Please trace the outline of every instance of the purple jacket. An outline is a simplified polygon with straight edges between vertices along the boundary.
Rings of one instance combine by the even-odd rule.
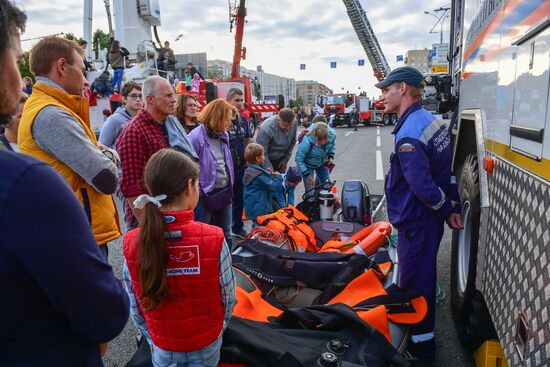
[[[200,126],[192,130],[188,136],[195,150],[199,157],[200,170],[199,177],[199,184],[201,189],[201,193],[209,193],[212,189],[215,183],[216,176],[216,160],[213,153],[212,148],[209,142],[208,136],[204,125],[200,125]],[[229,136],[227,132],[219,133],[219,135],[222,142],[222,147],[226,163],[226,169],[230,179],[231,186],[233,186],[234,180],[234,175],[233,162],[229,146]]]

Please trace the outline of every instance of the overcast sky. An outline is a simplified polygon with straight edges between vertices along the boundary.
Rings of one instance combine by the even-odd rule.
[[[253,69],[262,64],[264,72],[290,77],[298,80],[313,79],[325,84],[336,92],[344,90],[355,92],[366,89],[370,96],[377,96],[378,92],[373,86],[375,79],[365,54],[348,17],[344,3],[340,0],[248,0],[247,5],[248,12],[243,45],[247,47],[247,60],[242,61],[243,66]],[[169,40],[176,53],[208,52],[208,59],[223,59],[231,62],[234,44],[234,35],[229,33],[228,10],[227,0],[160,0],[162,26],[158,29],[161,40]],[[410,49],[431,47],[433,43],[439,43],[439,26],[435,34],[428,33],[437,18],[424,14],[425,10],[432,11],[441,6],[450,6],[450,0],[360,0],[365,10],[391,68],[400,66],[395,57]],[[27,39],[62,32],[70,32],[80,37],[83,32],[83,0],[15,0],[16,4],[26,11],[28,18],[27,29],[22,38]],[[95,0],[93,29],[108,30],[105,9],[103,0]],[[448,38],[449,19],[444,24],[444,40]],[[25,49],[30,49],[35,41],[22,42]],[[357,66],[357,59],[366,59],[365,67]],[[330,68],[330,61],[338,62],[336,70]],[[174,42],[175,37],[180,34],[184,35],[179,41]],[[306,64],[306,70],[300,70],[299,64]]]

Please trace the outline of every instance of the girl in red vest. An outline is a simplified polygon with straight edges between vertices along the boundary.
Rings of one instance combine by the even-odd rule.
[[[139,208],[146,208],[144,221],[141,227],[128,232],[124,238],[124,255],[130,280],[126,284],[129,295],[138,297],[131,316],[143,332],[145,323],[147,329],[144,333],[152,347],[153,366],[218,366],[223,332],[231,316],[235,300],[234,289],[235,285],[230,254],[221,228],[194,221],[193,211],[199,198],[198,176],[199,168],[186,154],[170,149],[163,149],[152,156],[146,165],[144,179],[150,195],[140,195],[133,204]]]

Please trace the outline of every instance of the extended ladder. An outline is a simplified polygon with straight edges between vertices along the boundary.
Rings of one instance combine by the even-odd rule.
[[[374,72],[375,76],[379,81],[385,79],[391,70],[382,51],[379,43],[367,17],[366,13],[358,0],[343,0],[349,17],[356,33],[366,53]]]

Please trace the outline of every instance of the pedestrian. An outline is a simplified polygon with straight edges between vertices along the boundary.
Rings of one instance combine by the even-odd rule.
[[[118,169],[114,162],[103,153],[90,126],[88,115],[88,105],[82,102],[82,92],[85,79],[82,73],[83,67],[82,50],[76,42],[62,37],[49,36],[40,40],[30,51],[30,68],[36,79],[32,94],[26,102],[20,123],[18,135],[18,141],[21,152],[42,160],[51,165],[64,177],[80,201],[87,215],[98,244],[105,259],[108,258],[108,243],[121,235],[118,223],[118,215],[112,196],[118,185]]]
[[[176,60],[174,52],[170,47],[170,43],[168,41],[164,41],[164,46],[157,49],[158,55],[157,63],[157,67],[161,70],[168,71],[170,67],[176,64]]]
[[[351,114],[350,115],[351,126],[354,127],[354,131],[355,131],[359,130],[357,128],[359,120],[359,115],[358,111],[356,107],[354,107]]]
[[[243,179],[245,170],[246,162],[244,155],[245,148],[250,141],[250,132],[248,128],[248,123],[245,116],[239,113],[234,116],[229,132],[230,149],[233,161],[234,173],[234,178],[232,212],[232,232],[238,236],[245,237],[247,233],[244,229],[244,224],[242,219],[243,211]],[[244,95],[242,90],[238,88],[231,88],[227,93],[226,100],[239,111],[243,111]]]
[[[83,59],[85,67],[84,71],[84,75],[87,76],[87,73],[90,71],[94,70],[94,69],[91,63],[88,61],[86,56],[84,55]],[[88,43],[86,40],[82,39],[81,38],[78,42],[79,45],[85,53],[88,45]]]
[[[429,362],[434,360],[436,346],[434,337],[437,251],[444,231],[444,221],[453,229],[462,229],[458,192],[451,176],[452,149],[451,138],[444,122],[422,108],[421,99],[425,85],[422,74],[412,67],[400,67],[392,71],[385,80],[375,85],[382,90],[385,113],[396,113],[399,119],[393,132],[395,136],[394,149],[390,159],[390,169],[385,182],[385,188],[389,221],[398,231],[397,251],[400,262],[400,287],[407,289],[413,289],[420,292],[428,301],[428,311],[424,321],[411,326],[411,340],[407,348],[407,355],[412,359],[419,359]]]
[[[0,170],[2,174],[0,194],[0,286],[5,295],[0,304],[0,338],[3,342],[0,366],[102,366],[101,358],[106,349],[106,342],[115,338],[125,327],[128,317],[128,299],[112,269],[102,258],[82,207],[65,181],[51,166],[32,157],[0,150]],[[0,125],[6,123],[17,110],[22,85],[17,63],[24,56],[20,44],[20,33],[24,29],[26,16],[8,0],[0,0],[0,116]]]
[[[188,94],[179,94],[177,100],[175,110],[175,115],[181,124],[187,135],[194,129],[200,125],[197,117],[200,106],[195,96]]]
[[[191,77],[196,73],[198,74],[198,75],[201,80],[205,80],[205,79],[196,67],[190,62],[188,62],[186,66],[186,69]]]
[[[128,228],[132,229],[137,227],[138,223],[142,223],[143,215],[143,210],[134,207],[133,203],[138,196],[148,192],[143,182],[143,173],[145,165],[151,156],[159,150],[164,148],[173,147],[185,152],[191,156],[197,157],[185,132],[175,117],[171,116],[175,110],[176,96],[171,86],[166,79],[158,76],[150,76],[144,82],[142,88],[144,106],[138,113],[122,130],[116,144],[116,149],[120,157],[122,172],[121,192],[125,198],[125,219]]]
[[[99,97],[104,98],[109,98],[113,92],[113,90],[110,81],[109,83],[110,78],[110,74],[108,70],[104,70],[92,83],[90,87],[91,91],[98,93]]]
[[[260,216],[273,213],[276,209],[275,204],[275,198],[278,188],[282,185],[283,177],[277,172],[272,172],[262,167],[265,159],[265,154],[263,146],[255,143],[250,143],[245,150],[245,155],[248,165],[245,172],[243,181],[244,185],[245,209],[247,215],[253,222],[253,226],[255,226],[256,218]]]
[[[27,76],[23,78],[24,85],[23,90],[24,93],[28,96],[32,94],[33,82],[31,77]]]
[[[188,135],[199,158],[200,166],[199,182],[200,186],[200,197],[195,212],[195,216],[198,221],[219,226],[223,230],[225,238],[230,248],[232,244],[231,237],[231,215],[233,196],[234,175],[233,162],[229,144],[229,136],[227,132],[231,127],[233,115],[238,113],[234,106],[222,99],[216,99],[208,104],[197,118],[203,123]]]
[[[313,188],[315,182],[314,175],[320,184],[330,180],[328,167],[334,159],[335,153],[335,137],[334,130],[328,127],[326,123],[322,122],[318,122],[310,127],[310,132],[304,138],[297,149],[295,161],[301,171],[306,193]]]
[[[185,83],[186,91],[191,91],[191,85],[192,77],[189,71],[190,70],[185,70],[184,73]]]
[[[122,130],[133,117],[135,117],[143,106],[142,86],[135,82],[131,81],[124,84],[121,91],[123,105],[117,108],[117,110],[107,118],[102,128],[99,138],[99,142],[103,145],[112,149],[116,149],[116,142]]]
[[[270,168],[281,173],[286,171],[288,162],[291,157],[293,149],[296,143],[297,125],[295,122],[295,113],[289,108],[282,108],[278,114],[270,117],[264,121],[261,125],[256,139],[256,143],[261,144],[264,148],[266,157],[264,167],[269,169]]]
[[[287,207],[289,205],[295,205],[295,188],[302,180],[301,172],[298,166],[293,166],[288,168],[286,174],[282,175],[283,179],[281,185],[278,185],[276,190],[275,197],[276,204],[275,210],[281,208]]]
[[[329,118],[329,127],[331,127],[332,128],[334,123],[335,115],[336,114],[331,114]]]
[[[150,335],[152,347],[152,361],[154,366],[218,366],[223,333],[229,322],[235,302],[235,282],[231,264],[231,256],[222,231],[217,227],[195,221],[193,211],[199,199],[198,165],[186,155],[171,149],[162,149],[151,157],[145,168],[144,180],[151,194],[138,196],[135,205],[145,210],[145,225],[130,231],[124,237],[124,255],[128,271],[126,285],[130,293],[138,302]],[[168,242],[165,233],[174,233]]]
[[[113,78],[111,82],[111,88],[114,92],[116,86],[116,91],[121,92],[121,88],[123,80],[125,65],[125,57],[129,55],[129,51],[125,48],[121,46],[119,40],[114,40],[111,45],[107,58],[108,64],[110,64],[114,72]]]
[[[4,133],[0,135],[0,150],[5,149],[11,151],[19,152],[19,147],[17,143],[17,136],[19,127],[19,123],[21,118],[23,109],[28,97],[24,92],[22,92],[17,109],[12,118],[5,126],[4,124],[5,129]]]

